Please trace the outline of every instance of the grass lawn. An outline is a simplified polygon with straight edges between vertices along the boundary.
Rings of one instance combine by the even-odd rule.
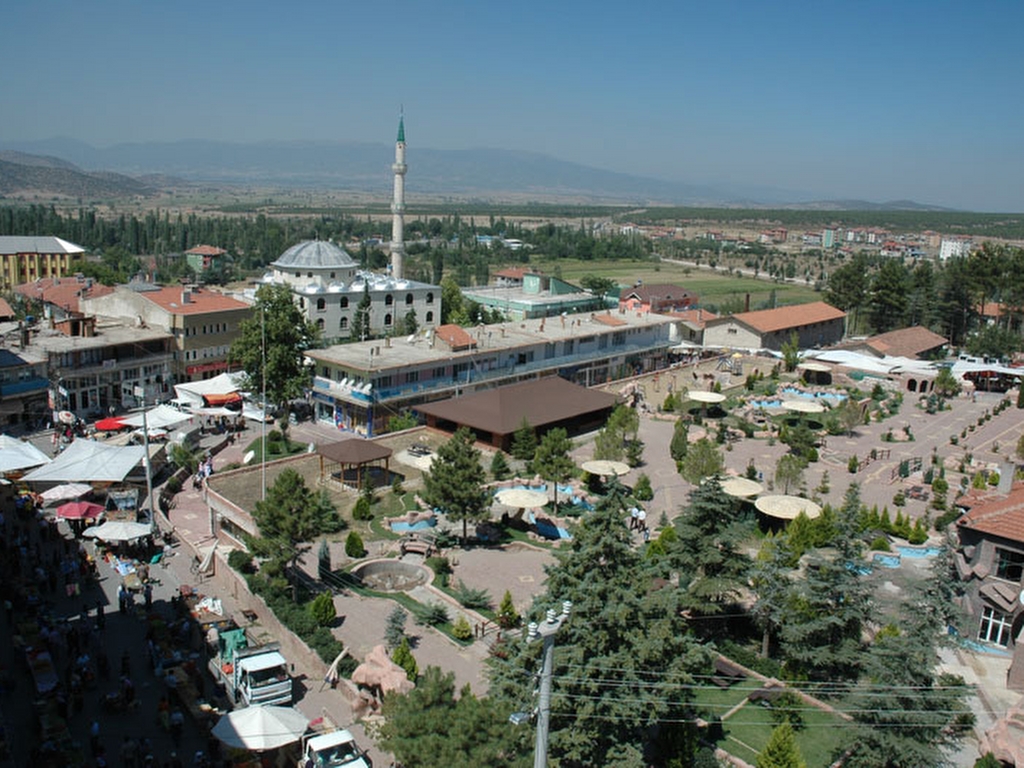
[[[724,723],[725,737],[719,746],[751,764],[755,763],[757,754],[766,744],[774,727],[774,723],[767,708],[757,703],[748,703]],[[849,731],[839,718],[824,711],[808,707],[801,710],[805,726],[796,733],[800,750],[809,768],[826,768],[831,763],[834,750]]]
[[[282,458],[305,452],[309,446],[305,443],[292,441],[273,441],[267,440],[268,449],[267,456],[267,460],[271,461]],[[254,457],[249,463],[252,465],[257,465],[262,462],[262,438],[257,438],[246,447],[246,454],[250,451],[254,452]],[[284,448],[284,451],[275,451],[274,447]]]
[[[748,292],[751,297],[751,308],[768,299],[774,290],[779,304],[793,304],[821,300],[821,295],[806,285],[780,283],[748,277],[739,277],[667,263],[620,261],[585,261],[568,259],[555,261],[538,261],[536,265],[547,274],[554,274],[555,268],[560,267],[562,278],[570,282],[576,282],[585,275],[591,275],[610,278],[624,285],[633,285],[638,279],[647,284],[666,283],[679,284],[698,294],[702,304],[719,304],[726,299],[735,298],[743,299]]]
[[[705,687],[697,689],[694,704],[697,710],[707,719],[724,716],[731,709],[742,702],[753,686],[749,683],[744,684],[740,683],[727,688]]]

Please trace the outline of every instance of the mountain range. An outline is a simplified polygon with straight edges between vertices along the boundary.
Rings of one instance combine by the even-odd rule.
[[[347,142],[264,142],[249,144],[200,140],[117,144],[102,149],[68,137],[35,141],[0,143],[0,196],[51,195],[89,199],[156,195],[163,189],[193,185],[252,186],[341,190],[390,197],[394,147],[382,144]],[[695,185],[608,171],[529,152],[495,149],[440,150],[419,148],[409,151],[407,185],[410,195],[454,197],[494,201],[569,201],[588,204],[664,204],[697,206],[814,208],[819,209],[944,210],[910,201],[879,203],[852,200],[816,202],[808,192],[765,187]]]

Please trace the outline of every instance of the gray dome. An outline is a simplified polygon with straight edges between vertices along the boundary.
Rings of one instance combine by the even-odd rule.
[[[330,242],[316,240],[302,242],[291,247],[272,263],[272,266],[289,269],[294,268],[308,268],[319,269],[341,267],[349,268],[359,266],[344,249]]]

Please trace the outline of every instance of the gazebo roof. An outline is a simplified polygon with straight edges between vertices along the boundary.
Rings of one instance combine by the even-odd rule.
[[[317,454],[335,463],[356,465],[389,458],[393,453],[392,449],[369,440],[358,438],[352,438],[317,447]]]

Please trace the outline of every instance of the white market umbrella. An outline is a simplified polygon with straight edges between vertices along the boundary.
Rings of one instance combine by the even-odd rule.
[[[252,706],[231,712],[221,717],[210,733],[227,746],[252,751],[266,751],[298,741],[308,728],[309,719],[295,708],[266,705],[264,706]]]
[[[782,407],[787,410],[795,413],[814,414],[825,412],[825,407],[820,403],[808,400],[787,400],[782,402]]]
[[[718,404],[726,401],[726,396],[720,393],[700,390],[695,390],[687,393],[686,397],[690,400],[704,404]]]
[[[106,542],[120,542],[133,541],[153,534],[153,526],[149,523],[142,523],[127,521],[109,521],[100,525],[89,528],[83,532],[83,537],[96,538]]]
[[[629,465],[623,462],[608,460],[592,460],[584,462],[581,466],[582,469],[590,474],[605,477],[626,475],[630,470]]]
[[[793,520],[801,513],[805,514],[808,519],[815,519],[821,515],[821,507],[812,501],[801,497],[786,495],[769,495],[762,496],[755,501],[755,507],[765,515],[782,520]]]
[[[494,497],[503,505],[519,509],[534,509],[542,507],[546,505],[548,501],[547,494],[543,492],[525,489],[513,488],[499,490]]]
[[[77,499],[89,493],[92,489],[91,485],[80,483],[67,483],[58,485],[39,494],[43,501],[49,503],[73,499]]]
[[[731,477],[721,482],[721,487],[724,493],[737,498],[746,498],[757,495],[763,491],[762,485],[756,481],[741,477]]]

